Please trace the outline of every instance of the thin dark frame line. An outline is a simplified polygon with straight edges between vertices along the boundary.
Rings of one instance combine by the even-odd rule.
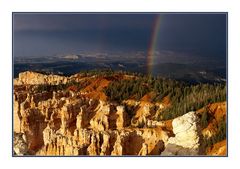
[[[228,155],[229,150],[228,133],[228,86],[228,12],[12,12],[12,70],[11,68],[12,74],[12,157],[200,157],[198,158],[205,157],[211,157],[215,158],[215,157],[219,158],[224,157],[229,157]],[[13,82],[14,78],[14,14],[225,14],[226,18],[226,87],[226,105],[227,103],[226,116],[226,155],[222,156],[211,156],[207,155],[187,156],[165,156],[157,155],[139,156],[133,155],[113,156],[109,155],[103,156],[98,155],[98,156],[83,155],[73,156],[48,156],[28,155],[20,156],[14,155],[14,148],[13,150],[14,142],[14,109],[13,98],[14,94],[13,92],[14,86]]]

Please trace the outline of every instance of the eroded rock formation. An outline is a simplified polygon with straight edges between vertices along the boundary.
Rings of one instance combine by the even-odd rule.
[[[24,72],[19,74],[19,78],[15,79],[14,80],[14,84],[19,85],[29,84],[33,85],[40,84],[57,84],[55,85],[62,83],[66,83],[68,79],[68,78],[62,76],[54,75],[42,75],[44,74],[28,71]]]
[[[128,114],[124,105],[113,103],[91,96],[86,90],[78,91],[73,92],[69,90],[47,91],[40,92],[35,90],[35,86],[42,84],[51,84],[56,85],[62,83],[66,83],[72,79],[54,75],[46,75],[30,72],[26,72],[19,75],[19,78],[14,81],[14,151],[16,155],[35,155],[58,156],[89,155],[93,156],[100,155],[111,155],[115,156],[124,155],[195,155],[199,154],[201,132],[199,130],[199,119],[195,112],[190,112],[173,120],[165,121],[157,121],[156,118],[164,107],[164,105],[159,103],[155,104],[145,101],[126,101],[126,104],[131,104],[135,109],[132,117]],[[74,78],[78,77],[72,76]]]
[[[15,92],[14,109],[14,131],[20,133],[25,133],[28,140],[27,145],[30,154],[45,155],[160,155],[164,148],[164,144],[168,138],[168,132],[161,129],[161,127],[154,127],[136,128],[130,125],[130,120],[123,105],[117,105],[98,100],[91,99],[84,96],[79,93],[74,97],[63,95],[61,91],[52,93],[47,95],[43,93],[38,95],[24,91]]]

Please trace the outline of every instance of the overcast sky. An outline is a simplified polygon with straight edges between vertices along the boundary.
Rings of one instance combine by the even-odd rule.
[[[121,51],[125,52],[130,51],[147,51],[150,46],[156,19],[158,14],[74,14],[53,14],[47,13],[43,14],[29,13],[15,13],[13,18],[14,44],[14,56],[38,56],[55,55],[73,53],[78,53],[82,51]],[[226,55],[226,14],[160,14],[160,25],[158,41],[156,50],[163,51],[170,51],[176,54],[180,53],[179,57],[184,54],[191,56],[202,58],[212,58],[225,59]]]

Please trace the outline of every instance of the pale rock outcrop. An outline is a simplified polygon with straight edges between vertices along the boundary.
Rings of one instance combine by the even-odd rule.
[[[22,132],[21,131],[21,120],[20,109],[20,105],[18,101],[17,102],[16,98],[14,94],[14,104],[13,102],[14,106],[13,108],[14,114],[13,113],[14,125],[14,131],[18,133]]]
[[[173,128],[173,132],[175,135],[175,137],[170,137],[168,143],[176,144],[185,148],[189,148],[196,149],[199,147],[199,128],[198,124],[199,120],[195,112],[189,112],[184,115],[173,120],[172,124]]]
[[[142,147],[138,155],[142,156],[146,156],[148,153],[148,146],[145,142],[144,144],[143,142]]]
[[[149,128],[163,127],[165,127],[165,123],[161,121],[156,121],[147,119],[146,122],[146,127]]]
[[[28,153],[28,147],[26,135],[23,133],[14,133],[14,146],[13,144],[14,153],[17,155],[27,155]]]
[[[68,78],[62,76],[54,75],[42,75],[44,74],[28,71],[20,73],[19,74],[19,78],[15,79],[14,81],[14,85],[21,85],[28,84],[32,85],[41,84],[52,84],[56,85],[62,83],[64,83],[63,84],[67,82]]]
[[[98,109],[95,115],[90,121],[91,128],[95,130],[100,131],[108,130],[109,128],[109,124],[108,120],[110,113],[110,105],[107,104],[102,101],[100,101],[100,105],[99,103]]]
[[[116,113],[118,116],[116,120],[116,125],[117,129],[121,129],[127,126],[129,122],[129,120],[127,114],[125,110],[125,107],[123,106],[118,106],[116,107],[117,111]]]
[[[83,124],[83,110],[81,106],[80,111],[76,118],[77,118],[76,125],[77,129],[82,129],[84,127]]]
[[[123,137],[119,134],[118,133],[116,141],[113,147],[113,152],[112,150],[111,155],[116,156],[123,155],[123,140],[122,142]]]
[[[48,124],[47,126],[43,131],[43,137],[44,145],[50,144],[52,141],[53,140],[55,139],[55,134],[53,130],[53,128],[52,130]]]
[[[175,153],[178,153],[174,155],[187,155],[188,152],[190,156],[191,155],[197,155],[199,152],[200,142],[199,144],[200,139],[199,122],[199,120],[195,112],[191,112],[184,114],[184,115],[174,119],[172,122],[173,130],[174,135],[175,133],[175,137],[170,137],[167,142],[166,147],[166,148],[162,154],[163,155],[171,155]]]

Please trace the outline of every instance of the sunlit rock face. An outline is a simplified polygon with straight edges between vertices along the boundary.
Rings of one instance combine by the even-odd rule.
[[[20,73],[18,78],[14,80],[14,84],[18,85],[31,84],[29,85],[44,84],[57,84],[55,85],[62,83],[66,83],[68,78],[62,76],[54,75],[45,75],[38,73],[29,71],[25,71],[27,72]]]
[[[145,101],[132,101],[128,103],[133,105],[138,108],[131,110],[135,112],[129,115],[124,104],[112,103],[100,98],[91,97],[86,91],[72,91],[68,90],[48,91],[36,91],[36,86],[40,84],[53,84],[55,85],[69,82],[73,78],[77,76],[68,77],[64,77],[52,75],[46,75],[30,72],[23,72],[14,83],[14,116],[14,155],[21,155],[61,156],[76,156],[81,155],[100,156],[110,155],[114,156],[131,155],[139,155],[143,156],[154,155],[162,155],[166,156],[173,155],[199,155],[201,133],[199,130],[199,119],[195,112],[190,112],[167,122],[165,121],[158,121],[154,118],[164,109],[164,104],[156,104]]]
[[[198,155],[199,151],[200,141],[200,137],[199,120],[196,114],[196,112],[191,112],[184,114],[184,115],[174,119],[172,122],[174,137],[170,137],[167,142],[166,147],[166,148],[162,154],[163,155]]]
[[[76,98],[64,97],[56,99],[56,93],[44,99],[38,100],[29,98],[34,98],[34,95],[28,94],[29,96],[22,100],[15,99],[14,121],[14,130],[17,132],[21,132],[25,133],[28,140],[27,144],[28,153],[39,155],[160,155],[164,148],[164,143],[168,138],[168,132],[163,130],[159,127],[143,128],[135,128],[130,125],[130,120],[123,105],[114,105],[110,103],[99,100],[93,100],[80,95]]]

